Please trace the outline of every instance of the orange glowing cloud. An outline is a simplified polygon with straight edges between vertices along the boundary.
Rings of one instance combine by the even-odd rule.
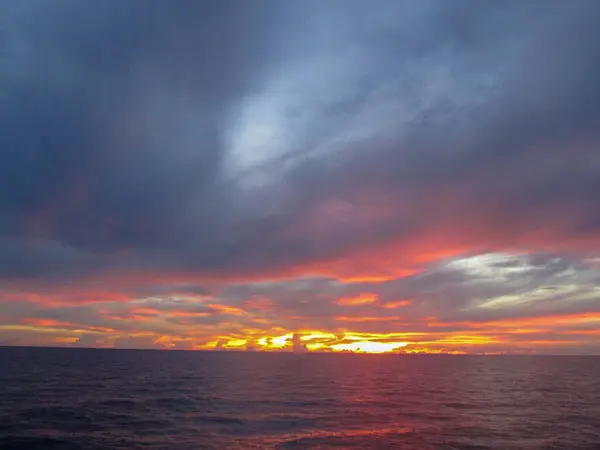
[[[178,311],[173,311],[169,313],[171,316],[176,317],[207,317],[211,315],[211,313],[210,312],[202,311],[186,311],[176,310]]]
[[[486,325],[491,326],[511,328],[516,328],[521,326],[544,325],[550,326],[565,325],[592,323],[597,323],[600,327],[600,313],[596,312],[585,312],[587,313],[582,313],[559,315],[555,315],[536,317],[524,318],[505,320],[495,320],[486,322]]]
[[[253,297],[244,301],[244,306],[249,310],[266,310],[271,308],[274,306],[274,302],[270,299],[266,297],[258,296],[253,296]]]
[[[44,329],[82,331],[91,331],[103,333],[111,333],[115,331],[114,329],[108,327],[90,326],[70,322],[51,320],[52,319],[29,318],[21,319],[21,324],[34,328],[42,330]]]
[[[48,288],[40,292],[30,292],[26,290],[8,290],[0,292],[0,298],[4,301],[20,301],[40,304],[46,306],[62,306],[76,304],[112,302],[127,302],[132,300],[131,296],[124,293],[113,291],[96,291],[71,289],[67,290],[53,289]]]
[[[600,336],[600,329],[596,329],[592,330],[572,330],[564,331],[563,334],[577,335],[588,336]]]
[[[128,311],[132,314],[139,316],[148,316],[150,317],[159,315],[160,311],[154,308],[145,308],[139,307],[137,308],[132,308]]]
[[[390,309],[394,309],[396,308],[409,306],[413,303],[412,302],[411,300],[397,300],[399,301],[394,301],[386,303],[381,305],[383,308]]]
[[[72,324],[67,324],[63,322],[59,322],[54,320],[47,319],[29,318],[21,319],[21,323],[38,327],[57,327],[66,325],[70,325]]]
[[[335,302],[337,305],[348,306],[356,306],[370,304],[377,302],[377,295],[372,293],[362,293],[357,296],[353,297],[343,297],[336,300]]]
[[[355,316],[357,317],[351,316],[334,316],[334,320],[344,322],[377,322],[398,321],[403,320],[403,317],[395,316]]]
[[[242,309],[222,304],[208,304],[207,306],[215,311],[216,311],[222,314],[235,315],[247,315],[246,311],[242,310]]]
[[[584,313],[578,313],[570,314],[526,317],[511,319],[496,319],[476,322],[472,321],[458,322],[442,322],[434,320],[428,322],[428,326],[433,327],[462,326],[461,327],[480,329],[479,328],[487,329],[495,328],[505,328],[511,330],[527,329],[529,327],[540,327],[538,326],[554,327],[567,325],[597,323],[600,327],[600,313],[596,312],[588,312]]]
[[[55,340],[56,343],[63,344],[73,344],[77,342],[79,338],[75,337],[56,337]]]

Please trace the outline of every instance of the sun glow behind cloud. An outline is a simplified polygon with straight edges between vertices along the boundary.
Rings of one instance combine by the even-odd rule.
[[[388,342],[358,341],[346,344],[335,344],[330,347],[335,351],[346,351],[364,353],[381,353],[390,352],[407,346],[408,342]]]
[[[421,353],[567,353],[591,351],[599,342],[600,309],[596,301],[596,268],[592,265],[577,267],[555,258],[530,261],[522,256],[490,255],[444,262],[427,272],[387,282],[363,284],[342,283],[338,280],[308,279],[222,285],[213,292],[184,293],[127,299],[127,294],[106,294],[106,302],[96,290],[89,303],[72,307],[61,297],[62,291],[23,297],[29,299],[12,312],[6,307],[4,323],[0,323],[0,334],[27,345],[46,345],[236,351],[390,353],[404,354]],[[14,289],[3,300],[7,306],[17,301],[20,292]],[[544,283],[533,283],[528,290],[525,285],[532,277],[544,275]],[[570,312],[563,308],[563,298],[569,298],[574,309]],[[480,296],[484,287],[492,293],[487,296]],[[63,294],[70,298],[73,292]]]

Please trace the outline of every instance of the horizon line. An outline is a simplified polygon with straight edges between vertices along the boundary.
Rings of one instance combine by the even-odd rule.
[[[250,351],[242,349],[221,350],[203,349],[180,349],[158,348],[125,348],[103,347],[79,347],[31,345],[14,345],[0,344],[0,348],[19,349],[44,349],[79,350],[138,351],[165,352],[185,352],[192,353],[196,352],[207,353],[221,353],[276,354],[283,354],[304,355],[309,354],[336,355],[340,354],[345,355],[359,355],[382,356],[390,355],[397,356],[435,356],[470,357],[474,356],[479,357],[518,356],[522,357],[533,356],[556,357],[600,357],[600,354],[592,353],[576,353],[572,354],[564,353],[425,353],[427,352],[417,353],[385,352],[376,353],[370,352],[334,351],[310,351],[304,352],[282,351],[270,351],[260,350]]]

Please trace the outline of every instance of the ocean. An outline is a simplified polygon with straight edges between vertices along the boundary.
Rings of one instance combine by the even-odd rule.
[[[30,348],[0,348],[0,450],[35,449],[63,450],[205,449],[503,449],[600,449],[600,356],[432,356],[156,351]]]

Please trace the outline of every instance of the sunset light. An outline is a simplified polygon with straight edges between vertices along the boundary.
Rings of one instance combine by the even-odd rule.
[[[376,302],[377,296],[373,294],[362,293],[355,297],[351,297],[341,298],[336,301],[336,304],[346,306],[356,306],[370,304]]]
[[[596,9],[600,3],[586,0],[523,8],[520,2],[458,6],[439,0],[431,2],[271,2],[255,8],[244,2],[150,2],[130,0],[124,8],[115,0],[81,4],[8,0],[0,3],[2,76],[0,80],[2,139],[0,166],[0,345],[121,348],[199,351],[498,354],[600,354],[600,208],[598,200],[598,116]]]
[[[381,353],[390,352],[403,347],[407,346],[408,342],[380,342],[365,341],[361,342],[354,342],[346,344],[335,344],[330,347],[336,351],[346,351],[366,353]]]
[[[0,449],[184,450],[189,449],[414,449],[567,450],[600,448],[600,0],[543,1],[410,0],[0,0]]]

